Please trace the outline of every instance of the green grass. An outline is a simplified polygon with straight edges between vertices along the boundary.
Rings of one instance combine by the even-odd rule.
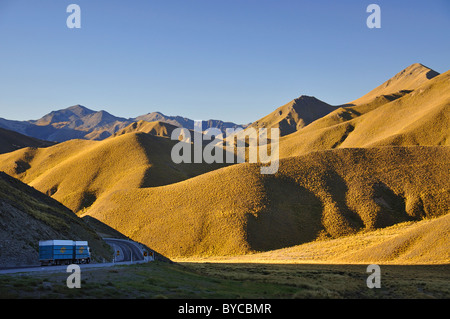
[[[382,265],[381,289],[369,289],[366,285],[367,274],[365,265],[313,265],[251,264],[195,263],[171,264],[160,261],[132,266],[118,266],[111,268],[81,270],[81,289],[70,289],[65,285],[68,274],[63,271],[51,275],[46,273],[5,275],[0,275],[0,298],[83,299],[120,299],[134,298],[157,299],[252,299],[335,298],[339,299],[352,298],[397,298],[408,299],[437,298],[446,299],[450,297],[450,265],[428,266],[406,266]]]

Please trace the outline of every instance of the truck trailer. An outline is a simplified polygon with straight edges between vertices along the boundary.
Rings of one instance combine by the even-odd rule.
[[[90,263],[90,249],[87,241],[59,240],[47,240],[39,242],[39,260],[42,265],[52,265],[73,264]]]

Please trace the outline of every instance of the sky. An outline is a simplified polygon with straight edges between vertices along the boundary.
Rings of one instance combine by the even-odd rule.
[[[79,104],[94,110],[105,110],[114,115],[129,118],[156,111],[169,115],[178,115],[197,120],[219,119],[242,124],[255,121],[301,95],[309,95],[333,105],[345,104],[365,94],[411,64],[418,62],[441,73],[450,69],[450,1],[446,0],[371,0],[315,1],[289,0],[121,0],[0,0],[0,117],[13,120],[37,119],[50,112]],[[381,8],[381,28],[368,29],[366,21],[370,14],[365,11],[372,2]],[[77,4],[81,10],[81,28],[68,28],[66,22],[71,13],[65,11],[70,4]]]

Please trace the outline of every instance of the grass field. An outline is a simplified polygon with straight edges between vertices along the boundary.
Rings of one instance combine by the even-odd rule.
[[[0,298],[46,298],[57,299],[76,298],[123,299],[134,298],[157,299],[279,299],[305,298],[360,299],[372,298],[377,299],[419,299],[432,298],[445,299],[450,298],[450,265],[405,266],[395,265],[381,265],[381,288],[368,289],[366,279],[371,274],[366,272],[367,265],[275,264],[250,264],[240,263],[236,264],[216,263],[175,263],[154,262],[131,266],[117,266],[112,268],[81,270],[81,289],[69,289],[66,285],[68,273],[51,273],[0,275]]]

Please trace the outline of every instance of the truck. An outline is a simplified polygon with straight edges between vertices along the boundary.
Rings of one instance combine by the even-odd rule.
[[[91,257],[90,252],[90,248],[87,241],[59,240],[45,240],[43,241],[39,241],[39,260],[42,266],[47,265],[78,264],[85,263],[89,263]]]

